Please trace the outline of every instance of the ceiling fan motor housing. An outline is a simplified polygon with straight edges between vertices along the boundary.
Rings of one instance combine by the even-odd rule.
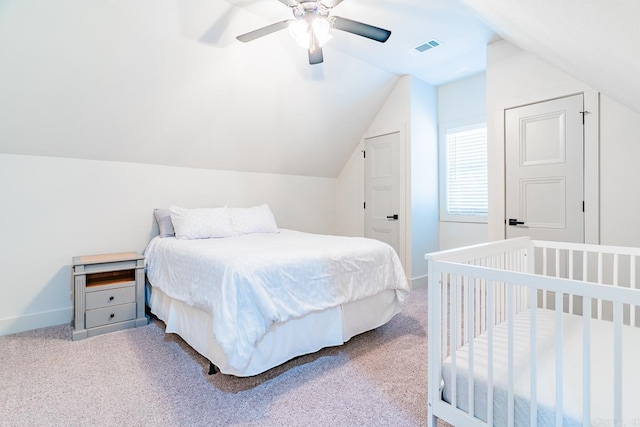
[[[327,17],[331,11],[331,7],[324,5],[321,1],[305,0],[307,1],[302,0],[297,5],[292,7],[293,14],[296,19],[300,19],[305,18],[309,20],[318,17]]]

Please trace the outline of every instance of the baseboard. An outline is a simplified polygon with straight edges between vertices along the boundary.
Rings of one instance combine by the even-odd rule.
[[[410,279],[411,288],[414,289],[419,288],[426,287],[428,283],[428,275],[418,277]]]
[[[69,323],[72,317],[73,308],[68,308],[31,314],[8,318],[0,319],[0,335],[7,335],[35,329]]]

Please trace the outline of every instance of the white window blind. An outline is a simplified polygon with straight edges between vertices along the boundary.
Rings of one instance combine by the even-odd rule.
[[[446,212],[450,215],[468,215],[472,216],[481,215],[486,216],[488,212],[487,144],[487,134],[486,125],[462,129],[449,129],[446,134]]]

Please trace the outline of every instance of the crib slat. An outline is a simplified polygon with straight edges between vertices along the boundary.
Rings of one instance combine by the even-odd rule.
[[[591,298],[585,296],[583,299],[583,379],[583,427],[589,427],[591,424],[591,416],[590,412],[591,402],[591,382],[590,378],[591,366],[591,334],[590,330],[591,320]]]
[[[441,337],[441,343],[440,362],[444,361],[445,357],[449,352],[447,350],[447,342],[449,335],[447,325],[448,314],[451,290],[450,277],[447,273],[441,273],[441,282],[440,280],[441,288],[441,319],[442,319],[440,331]]]
[[[514,329],[513,321],[514,323],[513,302],[513,284],[507,284],[507,310],[508,332],[508,351],[507,349],[508,357],[508,390],[507,413],[507,425],[511,427],[514,426],[514,345],[513,339]]]
[[[556,292],[555,296],[556,334],[556,364],[555,368],[556,380],[556,391],[555,424],[558,427],[562,427],[563,409],[563,368],[563,335],[562,300],[563,294],[560,292]]]
[[[488,310],[487,315],[488,319],[487,322],[488,334],[487,357],[487,422],[489,426],[493,426],[493,347],[494,343],[493,338],[495,299],[494,291],[496,283],[492,281],[488,283]]]
[[[480,328],[481,326],[481,312],[482,306],[480,290],[480,280],[474,277],[473,282],[473,289],[474,309],[475,317],[474,338],[478,336],[482,332]]]
[[[631,254],[631,259],[629,263],[630,264],[629,269],[631,270],[629,276],[630,277],[629,282],[629,287],[634,289],[638,289],[636,282],[636,257]],[[629,321],[630,326],[636,326],[636,306],[633,305],[629,307],[630,314]]]
[[[500,309],[499,314],[500,314],[498,322],[500,323],[504,321],[505,319],[506,314],[505,297],[505,285],[502,281],[499,284],[499,293]]]
[[[486,293],[486,281],[481,279],[480,286],[480,319],[481,323],[480,328],[481,332],[485,331],[487,327],[486,320],[486,306],[487,302]]]
[[[543,248],[542,249],[543,259],[542,263],[543,263],[542,275],[545,276],[547,275],[547,263],[548,265],[547,256],[547,248],[545,247]],[[542,294],[542,308],[547,308],[547,291],[543,289]]]
[[[631,255],[630,260],[630,288],[637,289],[636,276],[636,257]],[[630,325],[635,328],[636,325],[636,306],[631,305],[630,308]]]
[[[537,427],[537,307],[533,304],[530,311],[530,352],[531,356],[530,363],[530,421],[529,423],[531,427]],[[530,290],[530,297],[532,301],[535,301],[537,297],[537,291],[533,286]]]
[[[573,250],[569,250],[568,254],[569,258],[569,267],[568,278],[572,280],[574,279],[574,252]],[[574,312],[574,295],[570,294],[569,297],[569,313],[573,314]]]
[[[471,332],[474,330],[474,319],[473,312],[475,308],[471,302],[473,301],[472,287],[468,277],[465,277],[466,286],[467,296],[467,302],[469,302],[466,307],[467,311],[467,316],[466,316],[468,323],[467,329],[471,331],[468,343],[468,405],[469,415],[474,416],[475,412],[474,403],[474,372],[473,368],[474,354],[474,340]]]
[[[603,254],[602,252],[598,252],[598,284],[602,284],[603,282]],[[602,319],[602,299],[598,299],[597,302],[597,319]]]
[[[619,258],[618,254],[614,254],[613,265],[613,286],[617,287],[619,284],[618,276],[619,277],[618,271],[619,263]]]
[[[503,315],[505,310],[504,309],[503,286],[501,282],[496,283],[497,288],[498,308],[496,323],[501,323],[504,319]],[[496,263],[493,268],[501,269],[502,267],[501,258],[496,258]]]
[[[466,330],[468,329],[462,326],[462,319],[465,295],[464,288],[465,286],[461,276],[459,279],[460,289],[456,289],[456,292],[460,292],[458,300],[458,320],[460,320],[459,326],[460,330],[460,339],[458,342],[458,348],[463,346],[467,341],[467,334],[470,332]]]
[[[618,302],[614,302],[613,324],[614,328],[614,374],[614,391],[613,395],[614,409],[614,426],[618,427],[621,426],[622,420],[622,324],[623,320],[622,307],[622,303]]]
[[[452,407],[457,408],[457,369],[456,354],[458,346],[458,332],[459,328],[457,311],[458,313],[458,293],[460,277],[459,275],[455,275],[455,280],[452,284],[450,317],[450,333],[451,369],[451,378],[450,382],[451,386],[451,403]]]

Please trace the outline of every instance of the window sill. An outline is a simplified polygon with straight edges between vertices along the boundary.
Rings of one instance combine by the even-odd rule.
[[[458,216],[454,216],[448,215],[448,216],[440,218],[440,222],[463,223],[469,223],[488,224],[488,216],[464,216],[462,215]]]

